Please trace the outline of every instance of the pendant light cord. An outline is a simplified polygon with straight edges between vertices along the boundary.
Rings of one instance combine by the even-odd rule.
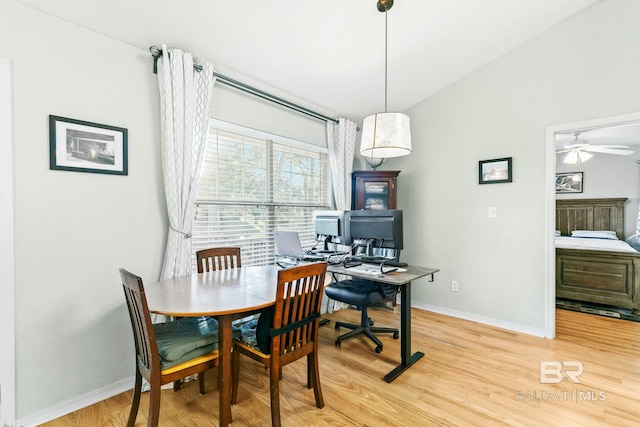
[[[387,59],[388,52],[388,48],[387,44],[388,44],[387,22],[388,13],[388,10],[389,9],[385,10],[385,94],[384,111],[386,114],[387,110],[387,87],[388,75],[387,77],[388,71],[387,69],[388,65],[388,57]]]

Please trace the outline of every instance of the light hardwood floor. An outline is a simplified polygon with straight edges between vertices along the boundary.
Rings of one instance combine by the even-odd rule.
[[[284,368],[281,386],[281,411],[284,426],[527,426],[640,426],[640,323],[632,322],[561,310],[557,310],[557,339],[547,340],[420,310],[413,308],[413,350],[421,350],[427,355],[389,385],[382,379],[399,361],[398,341],[383,336],[384,351],[376,355],[370,342],[358,339],[347,341],[338,348],[333,345],[338,333],[333,327],[334,320],[358,321],[360,315],[354,310],[344,310],[324,316],[332,321],[329,325],[321,328],[320,370],[325,408],[316,409],[312,390],[306,388],[305,360],[301,360]],[[216,426],[218,410],[216,374],[208,371],[206,395],[198,395],[197,382],[186,383],[179,392],[163,390],[160,417],[160,426]],[[233,426],[270,426],[268,375],[262,366],[244,357],[242,361],[238,404],[232,407]],[[132,394],[127,392],[48,423],[48,427],[125,426]],[[570,361],[582,363],[584,369],[576,384],[566,377],[558,384],[540,383],[540,361]],[[398,306],[395,312],[382,308],[370,312],[378,325],[399,325]],[[144,394],[135,426],[145,426],[149,395]],[[567,371],[576,369],[568,365]]]

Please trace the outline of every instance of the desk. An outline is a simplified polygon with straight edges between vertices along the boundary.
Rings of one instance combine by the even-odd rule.
[[[219,426],[227,426],[232,421],[231,403],[232,372],[231,368],[232,338],[232,320],[252,314],[275,303],[275,298],[278,270],[277,266],[263,266],[259,267],[243,267],[236,269],[220,270],[165,280],[145,286],[145,291],[148,307],[151,312],[171,316],[192,317],[209,316],[214,317],[218,320],[219,347]]]
[[[426,276],[431,276],[440,270],[439,269],[410,266],[405,267],[406,271],[402,272],[395,272],[383,275],[374,275],[361,272],[351,268],[346,268],[342,264],[338,265],[329,265],[327,271],[332,273],[346,275],[384,283],[401,287],[401,332],[400,336],[401,342],[401,363],[383,378],[387,382],[391,382],[418,360],[425,355],[421,352],[411,353],[411,282],[416,279]]]

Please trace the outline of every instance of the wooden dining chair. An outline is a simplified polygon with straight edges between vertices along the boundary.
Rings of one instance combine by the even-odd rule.
[[[231,404],[235,404],[237,399],[240,365],[240,355],[243,354],[261,363],[270,370],[270,393],[272,426],[280,427],[279,381],[282,376],[282,367],[303,357],[307,356],[307,388],[313,388],[317,407],[322,409],[324,405],[320,382],[318,358],[318,332],[322,297],[324,292],[324,285],[327,265],[325,261],[292,267],[278,271],[276,299],[272,310],[263,311],[259,318],[256,333],[257,345],[252,345],[239,339],[234,341],[233,364],[233,383]]]
[[[201,250],[196,252],[197,266],[198,273],[241,267],[240,247],[216,247]],[[174,391],[180,390],[182,383],[182,379],[174,382]],[[210,322],[212,318],[208,317],[203,317],[206,321]]]
[[[196,252],[197,264],[197,269],[198,273],[233,268],[241,268],[241,262],[240,247],[217,247],[200,250]]]
[[[142,387],[142,377],[150,384],[150,400],[147,426],[157,426],[159,421],[161,386],[171,382],[176,382],[187,376],[198,374],[200,394],[204,394],[204,370],[218,367],[218,343],[217,324],[202,325],[200,319],[184,318],[166,323],[152,324],[143,286],[142,279],[124,269],[120,269],[120,275],[132,326],[136,353],[136,368],[134,394],[127,426],[134,427],[140,402]]]

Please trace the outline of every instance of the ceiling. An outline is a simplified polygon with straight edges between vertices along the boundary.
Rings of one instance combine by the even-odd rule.
[[[195,58],[213,63],[217,72],[327,115],[358,120],[370,114],[384,110],[385,15],[377,11],[376,0],[327,0],[317,1],[283,0],[276,2],[260,0],[108,0],[16,0],[18,2],[146,50],[152,45],[174,47],[191,52]],[[397,0],[388,15],[388,111],[403,111],[599,0]],[[153,61],[149,55],[150,73]]]

